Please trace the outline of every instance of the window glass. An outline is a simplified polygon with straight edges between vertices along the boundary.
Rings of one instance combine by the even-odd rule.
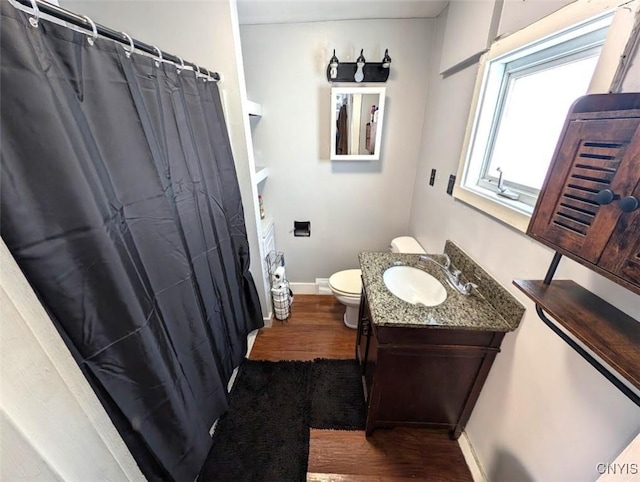
[[[485,172],[488,177],[497,178],[497,167],[502,169],[505,181],[537,190],[541,188],[545,176],[569,108],[575,100],[586,93],[598,60],[597,52],[591,56],[562,63],[551,67],[539,66],[524,74],[509,76],[504,104],[489,161]]]

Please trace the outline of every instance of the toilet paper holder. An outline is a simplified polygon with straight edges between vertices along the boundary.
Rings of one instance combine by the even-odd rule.
[[[269,277],[269,281],[273,280],[273,276],[275,273],[276,269],[280,267],[284,267],[285,265],[284,253],[276,251],[269,252],[265,258],[265,261],[267,265],[267,270]]]
[[[294,221],[294,228],[293,232],[295,237],[310,237],[310,221]]]
[[[271,251],[265,258],[269,279],[271,286],[271,297],[273,305],[273,310],[275,318],[282,321],[288,319],[291,313],[291,306],[293,302],[293,294],[284,274],[285,261],[283,252]]]

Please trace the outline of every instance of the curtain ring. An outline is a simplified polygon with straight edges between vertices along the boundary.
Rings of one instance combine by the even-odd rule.
[[[40,19],[40,10],[38,7],[38,3],[37,5],[36,0],[31,0],[31,7],[33,10],[33,17],[29,17],[29,25],[30,25],[35,28],[38,28],[38,22]]]
[[[195,71],[196,81],[201,75],[201,74],[199,66],[196,64],[194,64],[194,73]]]
[[[206,78],[203,79],[204,82],[210,81],[211,79],[211,74],[209,70],[205,68],[202,69],[206,72]]]
[[[97,40],[98,34],[96,25],[93,21],[92,19],[85,15],[81,15],[85,20],[87,22],[91,25],[92,31],[92,36],[87,38],[89,45],[93,46],[96,40]]]
[[[33,16],[29,18],[29,23],[32,27],[37,28],[38,28],[40,12],[36,0],[31,0],[31,4],[33,12]]]
[[[177,74],[180,74],[181,72],[185,67],[185,65],[183,59],[179,56],[176,55],[176,57],[180,62],[180,64],[178,66],[176,63]]]
[[[162,61],[163,63],[164,61],[161,50],[157,47],[156,46],[152,46],[152,48],[158,52],[158,57],[154,57],[155,59],[155,63],[156,67],[159,67]]]
[[[135,46],[133,40],[127,33],[123,32],[120,33],[128,40],[130,48],[128,51],[126,47],[124,47],[125,53],[125,57],[130,58],[135,49]]]

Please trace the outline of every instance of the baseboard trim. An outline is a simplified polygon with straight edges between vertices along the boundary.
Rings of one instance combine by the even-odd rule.
[[[331,289],[329,286],[329,279],[327,278],[316,278],[316,282],[317,290],[318,294],[327,295],[331,295],[332,293]]]
[[[272,327],[273,319],[273,314],[274,313],[270,312],[268,317],[264,317],[263,319],[264,325],[265,328],[269,328]]]
[[[247,350],[245,358],[249,358],[251,352],[257,336],[259,330],[252,330],[247,337]],[[230,393],[237,377],[237,375],[240,367],[236,367],[233,372],[228,383],[227,390]],[[210,436],[213,436],[218,420],[217,418],[216,420],[210,428],[209,432]],[[269,322],[272,320],[269,318]],[[271,323],[268,325],[271,326]],[[266,318],[265,321],[266,324]]]
[[[317,294],[317,287],[315,283],[290,283],[290,287],[294,295],[299,294]]]
[[[488,482],[486,475],[480,463],[466,432],[463,432],[458,440],[459,445],[472,476],[474,482]]]
[[[308,294],[330,295],[331,293],[330,289],[328,289],[328,278],[327,280],[327,289],[325,289],[324,285],[320,285],[320,286],[316,283],[302,282],[298,283],[290,282],[290,287],[295,296],[297,294],[303,295]],[[323,281],[323,279],[319,279],[315,281]]]
[[[259,330],[255,330],[251,332],[250,332],[247,338],[248,343],[247,352],[245,358],[249,358],[249,356],[251,352],[253,347]]]
[[[247,350],[245,358],[249,358],[251,352],[257,336],[259,330],[251,331],[247,337]],[[239,367],[235,368],[229,381],[227,389],[229,393],[230,392],[236,379]]]

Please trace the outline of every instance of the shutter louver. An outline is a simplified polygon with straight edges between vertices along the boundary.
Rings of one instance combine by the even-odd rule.
[[[553,216],[553,223],[580,236],[586,236],[598,211],[599,206],[595,199],[596,193],[608,188],[615,174],[629,142],[605,142],[583,141],[576,156],[576,160],[571,169]]]
[[[570,120],[567,125],[550,167],[550,173],[541,192],[544,202],[539,202],[529,227],[529,234],[541,241],[566,250],[592,263],[597,263],[621,212],[614,203],[601,207],[596,200],[597,193],[610,188],[616,195],[620,191],[617,179],[621,169],[625,171],[624,160],[640,123],[640,117],[629,118]]]

